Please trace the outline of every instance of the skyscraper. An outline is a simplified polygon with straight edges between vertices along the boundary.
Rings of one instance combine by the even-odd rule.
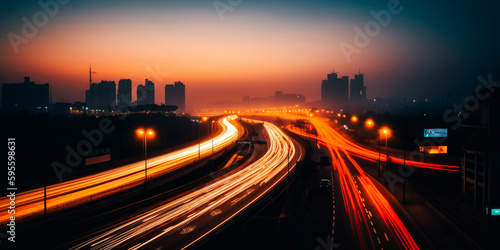
[[[337,108],[342,107],[347,103],[349,92],[349,81],[348,76],[342,76],[340,79],[336,73],[332,73],[327,75],[327,80],[322,80],[321,91],[321,98],[322,102],[326,105],[333,105],[337,107]]]
[[[137,88],[137,101],[138,105],[146,105],[155,104],[155,84],[147,79],[145,79],[145,85],[139,85]]]
[[[174,105],[178,107],[177,112],[184,113],[185,111],[185,86],[182,82],[178,81],[173,84],[173,85],[169,84],[165,85],[165,104],[168,105]]]
[[[118,107],[125,107],[129,106],[132,101],[132,83],[131,79],[122,79],[119,81],[118,88],[118,93],[117,97]]]
[[[350,98],[351,102],[357,102],[361,101],[366,100],[366,88],[364,85],[364,75],[360,73],[355,75],[354,79],[351,79],[350,88]]]
[[[27,111],[33,113],[47,112],[49,104],[49,84],[36,84],[30,81],[30,77],[24,77],[24,83],[4,83],[2,87],[2,107],[5,112],[12,112]]]
[[[112,109],[116,107],[116,83],[113,81],[102,81],[99,83],[93,83],[90,85],[90,89],[86,91],[86,102],[88,107],[92,109],[98,109],[105,110]]]

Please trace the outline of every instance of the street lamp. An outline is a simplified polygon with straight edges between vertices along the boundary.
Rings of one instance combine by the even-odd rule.
[[[201,123],[207,121],[208,119],[209,118],[205,116],[203,117],[202,117],[200,122],[199,129],[199,145],[198,149],[199,149],[198,155],[199,157],[199,161],[201,161]]]
[[[380,131],[385,135],[386,143],[386,156],[388,156],[388,152],[387,143],[388,136],[390,132],[390,130],[386,127],[382,128]]]
[[[381,136],[381,130],[377,128],[379,140],[378,141],[378,149],[379,153],[378,166],[378,177],[382,176],[381,175],[381,161],[380,157],[381,151],[381,144],[380,140]],[[365,122],[365,126],[370,129],[375,127],[375,122],[371,119],[367,119]],[[387,143],[387,140],[386,141]]]
[[[211,132],[212,136],[212,155],[214,152],[214,143],[213,128],[214,120],[212,120],[211,124],[211,128],[212,132],[211,130],[212,134]]]
[[[390,134],[390,129],[386,128],[388,127],[384,127],[379,130],[380,132],[380,136],[383,133],[385,135],[386,143],[386,179],[387,177],[387,167],[388,169],[387,163],[389,158],[388,153],[388,147],[387,143],[388,139],[388,135]]]
[[[147,128],[149,129],[140,128],[136,130],[136,134],[139,138],[143,139],[144,146],[145,164],[145,184],[147,181],[147,138],[150,137],[151,139],[154,138],[155,134],[155,132],[153,129]]]

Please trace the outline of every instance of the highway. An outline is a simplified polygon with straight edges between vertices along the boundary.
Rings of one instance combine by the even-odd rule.
[[[336,144],[346,150],[354,156],[368,160],[375,161],[379,159],[379,154],[381,162],[386,162],[386,156],[384,153],[378,154],[380,153],[376,150],[371,149],[363,145],[361,145],[353,141],[348,138],[337,133]],[[411,160],[406,159],[405,164],[417,168],[432,170],[457,172],[461,170],[459,166],[431,163],[421,161]],[[258,115],[275,116],[281,116],[285,118],[294,120],[299,119],[304,119],[308,120],[315,126],[319,123],[327,124],[328,120],[324,118],[318,117],[308,117],[292,115],[286,115],[269,113],[267,114],[260,114]],[[391,161],[396,164],[403,165],[404,161],[403,158],[396,157],[394,156],[390,156]],[[314,137],[316,135],[308,135],[304,134],[304,131],[298,132],[300,131],[295,129],[289,128],[293,132],[298,133],[303,136]]]
[[[47,187],[47,209],[48,211],[71,207],[127,189],[143,184],[145,183],[144,160],[99,173],[76,179],[52,185]],[[212,140],[211,138],[189,147],[188,147],[160,156],[148,159],[148,181],[154,178],[181,168],[198,160],[198,151],[200,146],[200,154],[202,158],[212,155]],[[36,189],[16,194],[16,220],[32,216],[43,214],[44,208],[44,192],[43,188]],[[213,139],[214,153],[222,150],[236,141],[239,137],[239,133],[235,125],[237,116],[228,116],[217,121],[222,129],[219,130],[219,134],[215,135]],[[4,226],[9,219],[10,215],[6,213],[2,213],[0,217],[0,225]],[[8,207],[9,199],[4,197],[0,201],[0,207]]]
[[[265,151],[262,157],[247,165],[229,173],[183,195],[168,201],[151,210],[113,225],[92,236],[71,248],[72,249],[111,249],[116,248],[139,249],[182,249],[192,246],[226,224],[261,199],[264,195],[268,194],[279,184],[286,180],[288,171],[293,172],[297,161],[304,157],[304,150],[281,130],[271,123],[263,122],[265,139],[269,141],[267,145],[254,145]],[[252,120],[245,120],[249,122],[257,122]]]
[[[360,249],[378,249],[382,248],[391,249],[419,249],[412,237],[400,219],[387,200],[375,186],[370,178],[350,155],[348,151],[343,147],[342,136],[327,124],[319,120],[312,119],[312,124],[317,129],[319,141],[328,148],[332,157],[332,162],[334,170],[338,172],[338,179],[344,201],[346,211],[350,219],[350,225],[358,239]]]
[[[308,117],[310,124],[315,127],[318,135],[306,134],[302,131],[287,127],[292,131],[309,138],[317,138],[318,144],[325,146],[328,150],[332,160],[332,164],[334,172],[334,181],[333,185],[339,189],[341,194],[347,215],[353,243],[359,249],[419,249],[415,241],[384,195],[377,188],[371,179],[353,158],[352,155],[370,159],[378,159],[378,151],[375,155],[372,151],[361,147],[347,139],[340,133],[329,126],[327,122],[322,118]],[[410,163],[422,167],[429,167],[427,163],[417,162]],[[304,117],[291,116],[292,119],[304,119]],[[447,167],[439,170],[449,170]]]

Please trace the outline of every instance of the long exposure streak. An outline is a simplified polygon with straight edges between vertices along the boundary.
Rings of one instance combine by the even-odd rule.
[[[144,183],[144,162],[140,161],[110,170],[77,179],[52,185],[47,187],[47,211],[56,208],[69,207],[84,203],[93,199],[100,198],[127,189],[140,185]],[[200,149],[198,144],[163,155],[148,159],[148,180],[183,167],[194,162],[198,159],[198,150],[200,150],[201,157],[206,157],[212,155],[212,140],[208,139],[200,143]],[[18,194],[16,197],[16,204],[19,208],[16,212],[16,218],[27,217],[43,213],[44,207],[44,194],[43,187]],[[219,134],[215,136],[213,142],[215,153],[232,144],[238,137],[238,130],[233,124],[237,116],[226,117],[218,121],[222,129]],[[5,224],[9,219],[10,215],[5,213],[0,218],[0,223]],[[9,198],[2,198],[0,202],[1,207],[8,207]]]
[[[288,157],[287,152],[291,160],[293,157],[303,158],[302,149],[297,148],[289,137],[273,124],[265,122],[264,126],[267,132],[268,144],[267,150],[263,156],[251,164],[214,181],[196,190],[187,193],[154,209],[137,216],[133,220],[123,222],[96,236],[72,248],[77,249],[90,247],[92,249],[109,249],[125,247],[135,249],[144,248],[161,237],[172,237],[176,233],[182,235],[195,229],[195,220],[204,215],[221,214],[225,219],[185,246],[186,248],[226,223],[266,194],[287,177]],[[231,206],[241,205],[237,211],[230,213],[221,205],[228,202]],[[290,165],[290,171],[294,171],[294,165]],[[218,218],[210,217],[212,221]]]

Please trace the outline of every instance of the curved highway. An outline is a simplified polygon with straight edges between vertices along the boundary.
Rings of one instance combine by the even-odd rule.
[[[77,205],[97,198],[101,198],[108,195],[143,184],[145,180],[144,167],[144,161],[141,161],[73,180],[52,185],[47,187],[47,211],[51,210],[65,208]],[[160,156],[148,159],[148,180],[183,167],[192,163],[198,159],[199,144],[185,148]],[[16,195],[16,219],[24,218],[36,215],[43,214],[44,208],[44,192],[43,188],[33,189]],[[217,120],[222,129],[219,134],[213,138],[214,153],[221,150],[235,142],[238,138],[238,131],[235,125],[237,116],[231,116]],[[200,149],[200,154],[202,158],[212,155],[212,140],[211,138],[201,142]],[[0,225],[4,226],[11,216],[5,212],[0,215]],[[8,197],[0,199],[0,207],[8,207],[9,201]]]
[[[268,145],[254,145],[258,147],[264,147],[265,153],[262,157],[247,166],[213,181],[202,187],[159,206],[154,209],[114,225],[94,236],[70,249],[112,249],[116,248],[139,249],[182,249],[193,245],[227,223],[265,195],[287,178],[287,170],[293,171],[296,162],[303,158],[303,149],[297,146],[289,137],[273,124],[264,121],[263,125],[265,129]]]

